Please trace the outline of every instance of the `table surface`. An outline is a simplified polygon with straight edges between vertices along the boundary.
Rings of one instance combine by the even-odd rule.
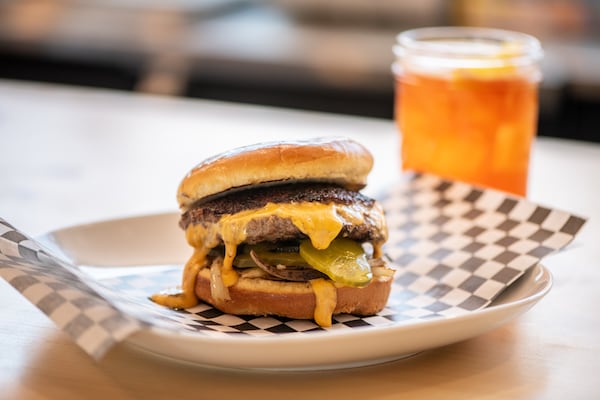
[[[118,346],[98,362],[91,359],[44,315],[4,281],[0,279],[0,399],[207,398],[308,398],[356,397],[373,398],[591,398],[600,391],[597,375],[600,368],[600,313],[596,310],[600,300],[600,183],[600,145],[538,137],[532,153],[529,194],[530,200],[590,218],[587,224],[568,250],[548,257],[544,263],[554,276],[554,287],[542,301],[524,315],[503,326],[469,340],[420,353],[416,356],[382,365],[327,372],[266,373],[217,370],[165,361]],[[176,210],[175,189],[185,172],[203,158],[235,145],[282,138],[345,135],[361,141],[375,154],[376,162],[366,193],[374,196],[399,177],[398,138],[392,121],[310,113],[225,103],[177,99],[43,85],[0,81],[0,216],[27,234],[36,236],[60,227],[111,218]]]

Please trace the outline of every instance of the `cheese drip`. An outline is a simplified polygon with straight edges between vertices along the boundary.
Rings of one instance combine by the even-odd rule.
[[[197,249],[192,256],[187,262],[184,268],[182,279],[181,290],[175,293],[171,293],[167,291],[157,293],[151,296],[151,300],[161,305],[175,309],[181,309],[193,307],[198,303],[198,299],[195,293],[195,289],[196,277],[198,273],[206,264],[206,256],[209,249],[205,248]]]
[[[332,316],[337,304],[337,290],[333,283],[322,278],[309,281],[315,295],[316,307],[315,305],[314,318],[315,322],[320,326],[325,327],[330,327],[332,324]]]
[[[363,214],[376,215],[375,223],[382,232],[388,232],[382,212],[377,213],[360,204],[347,205],[331,203],[327,204],[312,202],[278,204],[268,202],[262,209],[248,210],[223,216],[219,221],[209,225],[191,224],[186,228],[186,239],[196,250],[184,269],[182,280],[182,292],[176,295],[160,294],[151,297],[155,302],[173,308],[188,308],[198,303],[195,293],[195,280],[199,270],[207,265],[205,258],[211,249],[219,245],[222,239],[225,246],[225,252],[221,274],[224,285],[229,288],[237,282],[238,274],[233,268],[233,261],[236,257],[237,247],[246,240],[247,226],[252,220],[267,218],[274,216],[291,220],[294,225],[309,238],[313,246],[318,249],[326,249],[339,234],[345,224],[356,225],[364,222]],[[316,297],[315,321],[321,325],[328,320],[331,326],[331,314],[335,308],[336,298],[331,296],[331,290],[336,288],[329,282],[323,281],[323,283],[311,284]],[[381,245],[374,242],[375,253],[379,253]]]

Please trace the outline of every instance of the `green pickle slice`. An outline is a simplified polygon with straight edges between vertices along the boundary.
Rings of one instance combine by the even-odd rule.
[[[356,242],[349,239],[335,239],[327,249],[315,249],[309,240],[305,240],[300,243],[299,254],[310,265],[314,268],[325,274],[334,281],[350,286],[361,287],[368,285],[372,279],[372,272],[364,250],[361,245]]]

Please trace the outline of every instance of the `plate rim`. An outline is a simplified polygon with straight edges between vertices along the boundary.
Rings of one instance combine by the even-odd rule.
[[[379,364],[402,359],[427,350],[431,350],[465,340],[471,339],[498,328],[523,314],[540,301],[550,290],[553,284],[553,277],[549,270],[540,263],[533,268],[544,277],[542,285],[534,292],[514,301],[487,307],[455,317],[443,317],[409,323],[350,330],[312,332],[308,334],[298,333],[285,334],[278,336],[223,335],[213,336],[171,331],[158,328],[136,332],[124,341],[127,345],[154,356],[195,366],[231,370],[256,371],[311,371],[352,368]],[[341,346],[366,340],[389,339],[401,339],[402,335],[413,334],[424,331],[429,331],[437,326],[465,323],[493,318],[493,323],[484,328],[465,333],[449,340],[441,339],[439,344],[415,346],[410,351],[390,351],[387,355],[371,357],[356,357],[346,354],[341,354],[335,359],[327,359],[318,355],[299,360],[277,357],[240,362],[227,361],[229,357],[224,356],[215,361],[215,357],[175,356],[173,351],[157,351],[147,342],[164,341],[178,352],[181,347],[192,345],[205,346],[226,346],[232,354],[252,347],[251,353],[264,353],[284,346],[321,347],[329,345],[333,342]]]
[[[173,357],[174,351],[155,351],[146,344],[162,340],[172,347],[177,345],[193,343],[205,345],[224,345],[238,347],[248,346],[264,348],[277,347],[283,344],[290,346],[301,344],[303,346],[326,345],[333,341],[339,342],[358,341],[404,334],[413,330],[427,330],[438,325],[473,321],[479,319],[493,318],[495,314],[504,316],[486,329],[478,329],[475,333],[463,335],[457,340],[446,341],[440,345],[450,344],[460,340],[472,338],[498,327],[522,314],[538,302],[549,292],[553,285],[553,277],[549,270],[539,262],[527,272],[532,285],[536,283],[535,276],[541,274],[542,284],[533,292],[508,302],[494,304],[495,300],[489,306],[456,316],[448,317],[442,316],[430,319],[416,320],[408,322],[396,321],[384,326],[372,326],[359,329],[345,330],[327,329],[319,331],[289,333],[278,335],[231,335],[220,332],[212,334],[172,330],[155,326],[142,329],[125,338],[124,343],[141,351],[164,358],[195,365],[231,369],[272,370],[313,370],[351,367],[376,364],[409,356],[406,352],[400,354],[396,353],[387,357],[377,357],[372,359],[344,360],[337,362],[318,361],[318,356],[311,362],[304,361],[300,363],[289,362],[277,362],[262,360],[254,364],[246,362],[238,366],[234,363],[208,361],[195,357]],[[59,251],[58,255],[66,258],[70,263],[74,261],[55,239],[56,235],[63,231],[92,228],[101,224],[120,223],[134,219],[163,218],[176,215],[176,212],[162,212],[102,220],[65,227],[50,231],[37,238],[44,245],[51,245],[51,252]],[[412,353],[439,347],[438,345],[416,348]],[[84,265],[73,263],[78,268]],[[130,266],[135,269],[135,265]]]

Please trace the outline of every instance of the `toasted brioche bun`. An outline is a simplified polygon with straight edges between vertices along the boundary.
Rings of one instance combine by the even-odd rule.
[[[352,190],[362,189],[366,184],[368,175],[373,165],[373,157],[367,149],[355,141],[341,138],[321,138],[303,141],[271,142],[239,148],[216,156],[206,160],[192,169],[183,179],[178,189],[177,198],[180,208],[186,210],[197,201],[231,189],[241,188],[250,185],[273,183],[284,181],[319,181],[335,183]]]
[[[230,300],[220,300],[212,297],[210,286],[210,268],[204,268],[199,273],[196,281],[195,292],[198,298],[226,313],[237,315],[272,315],[300,319],[313,319],[316,303],[315,294],[309,282],[298,282],[278,281],[259,278],[246,278],[240,277],[237,283],[228,288]],[[373,315],[382,310],[387,302],[391,290],[392,278],[386,276],[374,277],[372,282],[367,286],[362,288],[343,286],[336,287],[337,291],[337,304],[333,314],[350,313],[361,316]]]

